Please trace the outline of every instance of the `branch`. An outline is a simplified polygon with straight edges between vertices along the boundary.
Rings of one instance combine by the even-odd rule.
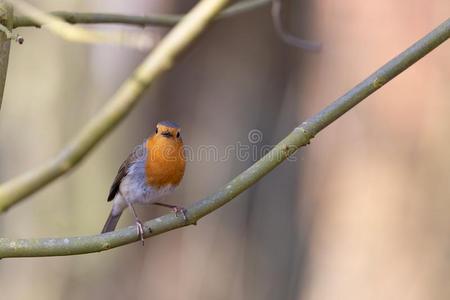
[[[195,224],[198,220],[224,205],[248,188],[291,155],[299,148],[308,144],[314,136],[364,99],[444,42],[450,37],[450,18],[402,53],[383,66],[363,81],[318,113],[305,121],[278,144],[265,156],[214,194],[196,202],[188,209],[186,214],[191,224]],[[56,256],[82,254],[103,251],[140,240],[134,226],[123,229],[102,235],[62,238],[17,239],[0,238],[0,258],[13,257]],[[190,224],[185,224],[182,219],[172,214],[168,214],[144,223],[145,238],[156,235]],[[149,232],[150,227],[153,232]]]
[[[199,2],[173,30],[168,33],[127,80],[121,86],[108,103],[55,158],[50,160],[42,165],[6,182],[0,186],[0,211],[4,211],[21,200],[43,187],[60,176],[66,173],[79,163],[94,146],[122,120],[136,103],[143,92],[156,78],[172,66],[176,57],[205,30],[208,24],[219,11],[227,4],[230,0],[204,0]]]
[[[101,31],[92,29],[88,29],[67,23],[62,19],[50,14],[44,12],[23,0],[8,0],[14,5],[14,9],[24,14],[38,25],[46,24],[45,29],[57,36],[69,41],[83,43],[102,43],[113,44],[135,48],[142,50],[149,49],[154,43],[152,39],[144,32],[130,32],[126,33],[118,31]]]
[[[80,13],[59,11],[49,13],[60,18],[69,23],[76,24],[121,24],[141,26],[156,26],[171,27],[177,24],[184,16],[182,15],[160,14],[141,16],[136,16],[116,14],[100,13]],[[216,20],[234,16],[243,13],[262,7],[266,5],[270,4],[271,0],[247,0],[235,4],[226,9],[216,17]],[[22,27],[40,27],[41,24],[37,23],[29,17],[25,16],[14,16],[13,28]]]
[[[3,94],[6,82],[7,73],[9,57],[10,47],[10,39],[4,31],[0,35],[0,110],[2,104]],[[0,1],[0,22],[9,32],[12,28],[12,20],[13,10],[11,6],[4,1]]]
[[[321,50],[321,44],[317,42],[301,39],[286,31],[283,25],[281,14],[282,8],[282,0],[273,0],[272,7],[272,12],[271,10],[275,30],[283,42],[291,46],[313,52],[317,52]]]

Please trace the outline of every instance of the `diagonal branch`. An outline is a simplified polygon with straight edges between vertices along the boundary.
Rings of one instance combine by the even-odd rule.
[[[214,194],[196,202],[187,211],[187,216],[192,225],[198,220],[224,205],[244,191],[290,156],[299,148],[308,144],[314,136],[364,99],[444,42],[450,37],[450,18],[445,22],[375,72],[317,114],[308,119],[295,129],[266,155],[252,166],[243,172]],[[56,256],[82,254],[102,251],[137,241],[139,237],[136,233],[134,226],[101,235],[61,238],[21,239],[0,238],[0,258],[11,257]],[[173,214],[169,214],[144,223],[145,237],[156,235],[181,227],[186,226],[181,218],[177,217]],[[154,233],[148,232],[150,227]]]
[[[42,165],[6,182],[0,186],[0,211],[4,211],[18,202],[67,172],[80,162],[93,147],[122,120],[136,103],[143,92],[156,78],[172,66],[176,57],[205,30],[208,24],[230,0],[202,0],[184,18],[177,26],[173,28],[126,81],[122,85],[105,106],[57,156]]]
[[[163,14],[159,14],[139,16],[104,13],[80,13],[59,11],[49,13],[60,18],[69,23],[76,24],[121,24],[141,26],[157,26],[170,27],[175,25],[184,17],[183,15]],[[234,16],[243,13],[265,6],[271,3],[271,0],[249,0],[238,2],[226,9],[216,17],[216,20]],[[21,27],[40,27],[40,24],[36,22],[28,16],[15,16],[13,24],[14,28]]]

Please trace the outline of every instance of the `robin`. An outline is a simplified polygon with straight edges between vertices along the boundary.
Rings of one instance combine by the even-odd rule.
[[[134,215],[138,234],[143,243],[144,239],[143,226],[134,209],[134,204],[151,204],[163,206],[173,209],[178,216],[180,214],[186,221],[185,209],[181,207],[157,202],[160,198],[171,193],[179,184],[184,174],[185,168],[185,158],[182,139],[180,133],[180,128],[176,123],[167,121],[157,123],[155,133],[142,144],[137,146],[123,163],[120,167],[109,192],[108,201],[113,201],[111,212],[103,228],[102,233],[109,232],[114,230],[124,209],[129,207]]]

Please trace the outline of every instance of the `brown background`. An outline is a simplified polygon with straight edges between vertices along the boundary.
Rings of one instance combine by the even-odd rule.
[[[308,147],[296,153],[296,161],[285,163],[231,203],[201,221],[197,227],[186,228],[147,240],[144,248],[138,243],[102,253],[71,257],[1,260],[0,265],[0,291],[2,299],[259,299],[450,299],[450,138],[450,46],[447,42],[318,135]],[[170,119],[182,124],[185,143],[196,149],[203,145],[213,145],[223,152],[227,145],[248,144],[247,135],[254,128],[265,134],[260,146],[274,144],[304,119],[322,108],[447,18],[450,12],[450,2],[446,0],[378,1],[287,1],[283,17],[289,30],[299,36],[320,41],[324,47],[318,55],[284,45],[275,34],[268,7],[218,22],[185,54],[172,71],[160,78],[126,119],[74,172],[41,191],[0,217],[0,235],[8,237],[33,237],[86,235],[99,233],[110,208],[105,198],[117,168],[130,150],[151,133],[157,120]],[[18,31],[25,37],[25,45],[12,45],[6,92],[0,116],[0,180],[4,181],[53,156],[101,107],[144,56],[143,52],[110,46],[90,46],[67,43],[43,30],[27,28]],[[166,201],[188,204],[213,192],[253,162],[231,158],[226,161],[195,160],[190,162],[180,189]],[[135,14],[186,11],[194,1],[97,1],[81,4],[77,1],[33,1],[44,10],[99,11]],[[162,208],[143,207],[138,210],[144,220],[168,212]],[[147,28],[147,32],[159,38],[166,30]],[[130,214],[126,213],[118,226],[131,225]]]

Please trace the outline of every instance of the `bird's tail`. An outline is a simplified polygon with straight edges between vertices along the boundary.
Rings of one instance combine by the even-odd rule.
[[[112,210],[105,224],[101,233],[104,233],[114,231],[119,220],[122,212],[121,212],[118,214],[114,215],[113,212]]]

